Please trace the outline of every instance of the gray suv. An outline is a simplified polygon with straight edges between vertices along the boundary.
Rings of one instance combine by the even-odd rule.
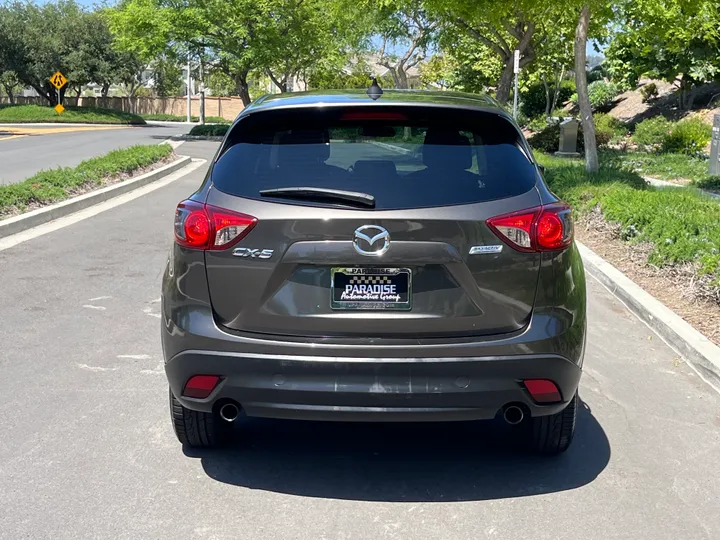
[[[435,421],[504,418],[536,453],[553,454],[566,450],[573,436],[586,334],[586,297],[583,264],[574,243],[571,210],[550,192],[520,130],[509,115],[489,97],[454,93],[386,91],[377,101],[360,92],[290,94],[264,97],[245,109],[229,129],[200,188],[176,207],[175,235],[162,286],[162,337],[173,427],[181,443],[207,448],[220,443],[238,416],[345,421]]]

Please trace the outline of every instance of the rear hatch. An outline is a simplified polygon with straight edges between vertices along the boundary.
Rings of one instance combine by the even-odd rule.
[[[218,323],[232,330],[287,336],[440,337],[498,334],[516,331],[527,325],[533,307],[541,259],[540,252],[515,250],[510,242],[486,223],[489,218],[539,206],[535,169],[522,144],[518,130],[501,114],[430,107],[372,107],[269,110],[250,114],[234,125],[212,170],[207,205],[248,216],[250,227],[227,249],[206,251],[205,258],[211,302]]]

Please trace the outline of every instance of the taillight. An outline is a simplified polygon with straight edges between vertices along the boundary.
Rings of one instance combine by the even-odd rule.
[[[573,226],[570,207],[563,203],[555,203],[549,205],[536,207],[491,218],[487,220],[487,225],[506,243],[517,250],[526,252],[562,250],[572,244],[573,234]]]
[[[188,380],[183,391],[183,396],[187,397],[203,399],[208,397],[213,391],[221,378],[219,376],[211,375],[195,375]]]
[[[176,210],[174,229],[176,240],[181,246],[204,250],[220,250],[227,249],[248,234],[258,221],[254,217],[189,200],[180,203]]]
[[[562,399],[560,392],[555,383],[549,380],[543,379],[532,379],[523,381],[525,386],[533,399],[538,403],[551,403],[560,402]]]

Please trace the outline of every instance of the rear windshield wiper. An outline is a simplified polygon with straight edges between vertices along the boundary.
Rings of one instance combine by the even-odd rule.
[[[335,201],[349,203],[353,203],[359,206],[375,208],[375,197],[366,193],[322,188],[308,187],[286,187],[284,188],[266,189],[259,192],[261,196],[266,197],[312,200],[321,202],[326,201],[330,202]]]

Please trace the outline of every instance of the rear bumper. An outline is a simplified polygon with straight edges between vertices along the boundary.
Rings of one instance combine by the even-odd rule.
[[[476,357],[402,358],[303,356],[289,356],[189,350],[176,355],[166,363],[166,371],[173,393],[186,408],[209,412],[228,399],[240,403],[248,416],[324,420],[389,421],[490,419],[509,403],[524,405],[525,412],[533,416],[552,414],[562,410],[576,391],[581,373],[579,365],[559,355],[525,355]],[[537,405],[521,384],[522,379],[543,378],[553,380],[561,391],[564,402],[550,405]],[[197,374],[221,375],[222,380],[209,397],[203,400],[182,397],[185,381]]]

